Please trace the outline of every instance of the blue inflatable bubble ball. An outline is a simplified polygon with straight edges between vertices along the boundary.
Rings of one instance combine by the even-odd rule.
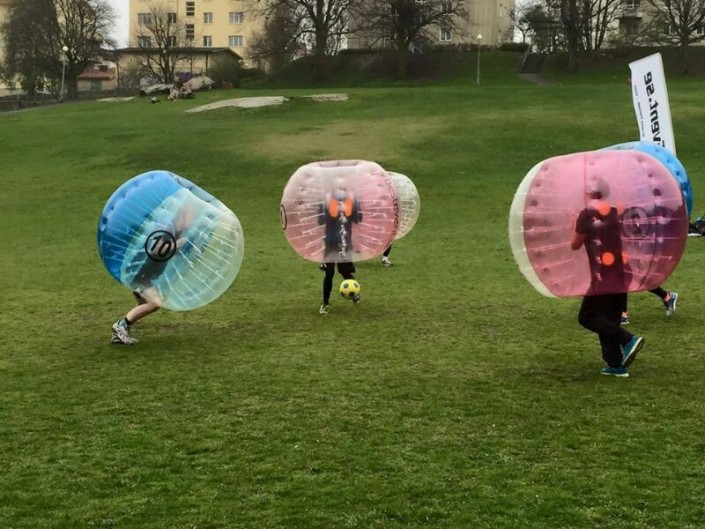
[[[156,170],[141,174],[127,181],[116,190],[107,202],[100,217],[97,233],[97,241],[101,258],[108,272],[118,281],[147,300],[170,310],[187,311],[201,307],[215,300],[227,290],[239,272],[244,256],[244,235],[238,218],[227,206],[192,182],[169,171]]]

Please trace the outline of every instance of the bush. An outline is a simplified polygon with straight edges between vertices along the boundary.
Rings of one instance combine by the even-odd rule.
[[[530,47],[528,43],[512,42],[502,43],[499,47],[499,51],[518,52],[524,52],[528,51]]]
[[[225,82],[233,86],[238,87],[242,76],[243,69],[239,61],[224,59],[219,58],[215,60],[213,64],[208,70],[207,75],[213,80],[216,87],[222,88]]]

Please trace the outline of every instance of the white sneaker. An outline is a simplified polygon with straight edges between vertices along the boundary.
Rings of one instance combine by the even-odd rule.
[[[136,344],[139,341],[135,338],[130,336],[128,327],[122,323],[122,320],[119,320],[112,325],[113,336],[112,337],[111,343],[119,344],[132,345]]]
[[[383,256],[382,259],[381,264],[382,262],[382,266],[387,267],[392,266],[392,262],[385,256]]]
[[[328,314],[329,312],[329,305],[327,304],[322,304],[319,309],[319,313],[322,314]]]
[[[664,302],[666,309],[666,315],[670,317],[675,313],[676,309],[676,305],[678,298],[678,292],[669,292],[670,297],[668,302]]]

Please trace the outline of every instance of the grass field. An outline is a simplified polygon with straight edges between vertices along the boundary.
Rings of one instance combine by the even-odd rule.
[[[143,99],[120,103],[92,102],[0,115],[2,224],[0,340],[0,528],[270,529],[281,528],[701,528],[705,523],[705,366],[703,362],[704,240],[690,238],[683,259],[666,286],[681,293],[677,314],[667,320],[661,302],[649,293],[631,295],[632,329],[648,341],[626,380],[601,377],[598,339],[576,323],[579,299],[543,299],[518,272],[507,239],[507,219],[512,196],[527,170],[544,158],[639,139],[627,82],[535,86],[497,77],[478,87],[470,82],[412,88],[350,89],[347,103],[317,103],[301,98],[311,90],[213,91],[190,101],[150,105]],[[137,324],[138,346],[110,346],[110,325],[132,305],[131,293],[106,274],[98,254],[94,235],[103,205],[117,187],[137,173],[160,168],[176,172],[216,195],[238,215],[246,236],[244,266],[230,289],[212,305],[186,314],[162,311]],[[395,245],[389,270],[374,260],[357,266],[364,297],[361,306],[334,299],[329,315],[319,315],[322,272],[293,252],[280,229],[278,207],[284,185],[298,166],[316,160],[365,158],[412,177],[422,198],[421,216],[413,231]],[[678,155],[693,180],[695,214],[704,212],[703,83],[674,79],[669,88]],[[182,110],[216,100],[251,95],[286,95],[291,100],[280,107],[187,114]]]

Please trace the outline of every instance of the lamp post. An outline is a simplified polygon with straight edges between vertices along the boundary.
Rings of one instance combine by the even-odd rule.
[[[480,51],[482,38],[483,38],[481,34],[477,34],[477,73],[476,84],[480,86]]]
[[[60,102],[63,102],[64,98],[65,74],[67,59],[67,53],[69,49],[65,44],[62,48],[63,55],[62,56],[62,73],[60,93]]]

